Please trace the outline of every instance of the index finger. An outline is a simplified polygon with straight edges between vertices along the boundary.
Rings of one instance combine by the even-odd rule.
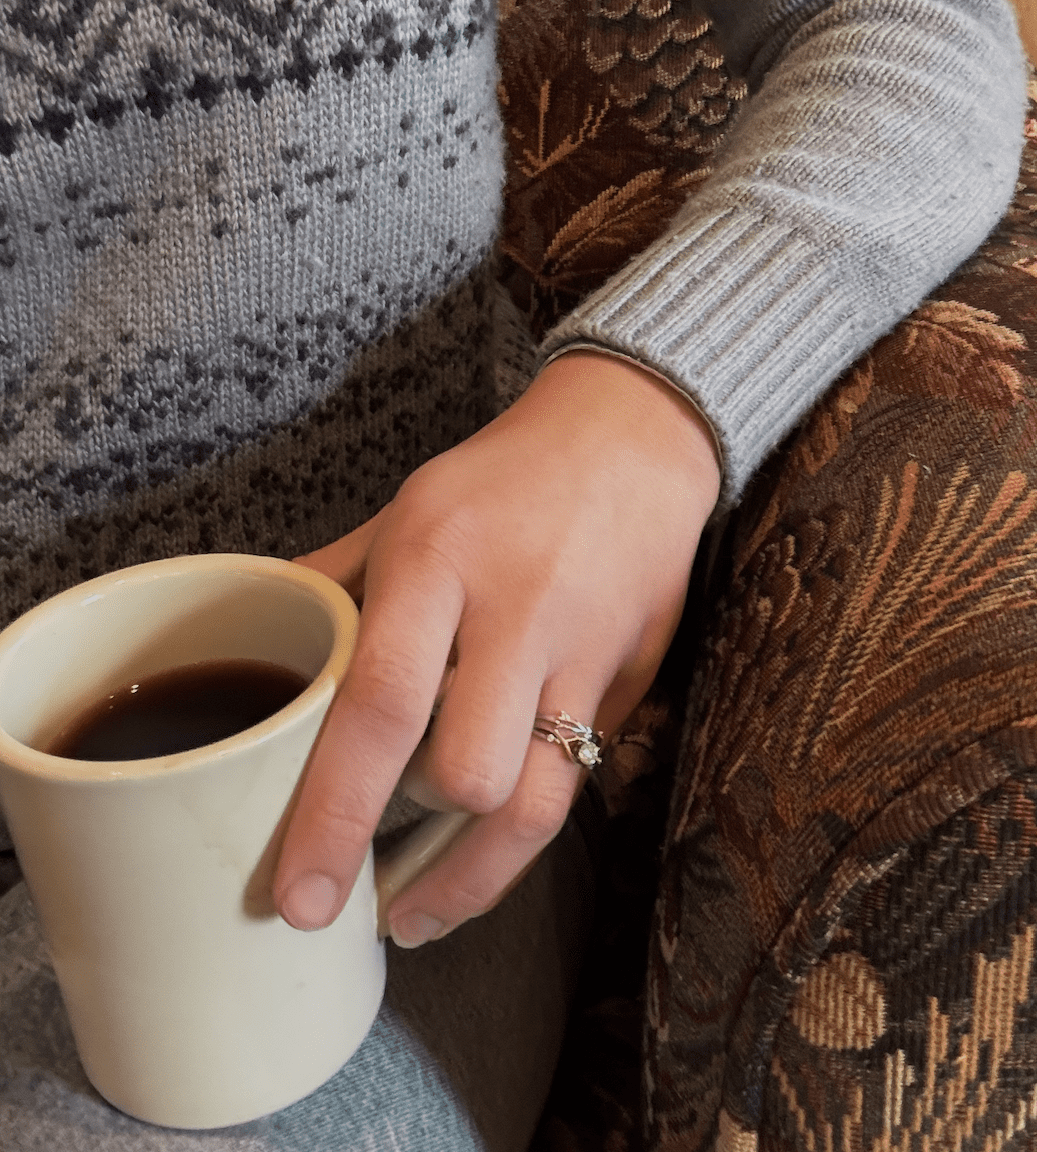
[[[419,556],[404,564],[397,554],[389,572],[372,561],[369,567],[355,652],[342,685],[333,702],[310,757],[282,847],[273,886],[274,901],[283,918],[295,928],[310,930],[328,926],[341,911],[362,865],[382,811],[426,728],[464,604],[461,583],[439,565],[423,564]]]

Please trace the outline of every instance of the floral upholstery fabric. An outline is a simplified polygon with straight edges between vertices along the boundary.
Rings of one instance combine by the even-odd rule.
[[[505,280],[538,336],[655,235],[709,170],[709,160],[745,91],[743,83],[728,76],[708,24],[686,0],[597,0],[570,4],[563,0],[501,0],[501,96],[509,154],[504,223]]]
[[[598,782],[607,812],[600,925],[568,1047],[536,1145],[540,1150],[925,1150],[1026,1148],[1037,1139],[1037,570],[1037,113],[1016,198],[1002,224],[973,259],[847,373],[760,473],[747,498],[702,552],[684,624],[655,687],[614,745]],[[504,12],[502,88],[511,144],[507,284],[540,330],[653,235],[708,170],[710,155],[743,92],[725,73],[708,29],[685,3],[623,0],[574,9],[548,0],[525,0]]]

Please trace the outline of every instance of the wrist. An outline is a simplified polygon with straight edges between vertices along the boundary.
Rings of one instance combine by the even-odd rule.
[[[685,470],[701,496],[708,501],[710,511],[720,495],[723,471],[722,448],[715,429],[691,397],[661,374],[628,357],[605,350],[581,347],[564,351],[548,360],[525,395],[534,402],[545,398],[553,405],[561,404],[569,419],[584,427],[598,425],[616,438],[613,448],[626,444]]]
[[[706,414],[693,396],[681,388],[662,372],[632,356],[607,346],[588,343],[569,344],[550,355],[543,363],[541,370],[559,359],[579,353],[592,355],[626,364],[658,382],[677,395],[685,406],[690,409],[700,428],[707,432],[712,445],[715,460],[722,480],[724,472],[724,453],[723,444],[715,425]]]

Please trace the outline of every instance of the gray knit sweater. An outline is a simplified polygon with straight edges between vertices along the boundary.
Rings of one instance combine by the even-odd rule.
[[[496,413],[493,256],[500,211],[502,139],[495,99],[495,14],[490,0],[0,0],[0,624],[58,588],[112,567],[177,552],[222,549],[296,555],[342,534],[376,511],[417,464],[468,435]],[[640,358],[694,397],[714,424],[724,449],[728,499],[838,372],[976,247],[1008,202],[1018,159],[1024,88],[1023,64],[1007,0],[733,0],[708,5],[733,65],[745,71],[754,93],[715,171],[668,233],[549,336],[543,354],[584,341]]]

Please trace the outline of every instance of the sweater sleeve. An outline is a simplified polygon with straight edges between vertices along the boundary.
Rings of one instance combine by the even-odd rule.
[[[684,391],[713,424],[724,457],[724,503],[736,501],[756,467],[846,367],[910,311],[979,245],[1007,207],[1018,172],[1026,91],[1025,62],[1009,0],[714,0],[705,4],[732,66],[747,77],[751,94],[710,175],[676,217],[667,231],[548,334],[541,352],[548,357],[571,345],[591,344],[640,361]]]

